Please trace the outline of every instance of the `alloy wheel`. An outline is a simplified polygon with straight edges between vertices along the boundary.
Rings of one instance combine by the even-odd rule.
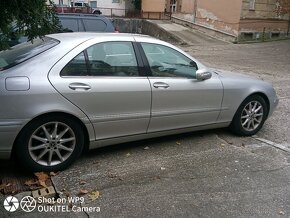
[[[49,122],[42,125],[34,131],[29,140],[28,148],[31,158],[36,162],[41,165],[46,166],[52,166],[57,165],[63,162],[69,158],[72,154],[75,148],[76,144],[76,137],[74,132],[71,127],[61,122],[55,122]]]
[[[241,115],[241,124],[243,128],[247,131],[253,131],[257,129],[259,127],[263,120],[264,113],[262,104],[258,101],[250,101],[243,109]]]

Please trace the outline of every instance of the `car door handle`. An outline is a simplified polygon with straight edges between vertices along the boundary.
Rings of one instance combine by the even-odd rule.
[[[165,89],[169,87],[170,86],[166,83],[162,82],[156,82],[152,85],[156,88],[165,88]]]
[[[83,83],[71,83],[70,85],[69,83],[69,88],[73,90],[78,90],[79,89],[83,90],[87,90],[91,89],[91,86],[88,85]]]

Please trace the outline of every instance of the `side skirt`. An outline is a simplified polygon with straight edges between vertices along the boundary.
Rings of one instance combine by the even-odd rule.
[[[103,147],[110,145],[119,144],[127,142],[135,141],[152,138],[164,136],[169,135],[179,134],[181,133],[192,132],[202,130],[213,129],[227,127],[230,125],[230,122],[224,122],[226,123],[221,123],[206,125],[194,127],[178,129],[163,131],[150,133],[134,135],[119,137],[94,141],[91,141],[90,144],[89,149],[93,149]]]

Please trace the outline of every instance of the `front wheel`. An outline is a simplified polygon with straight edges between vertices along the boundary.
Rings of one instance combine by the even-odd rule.
[[[256,134],[262,127],[267,117],[268,111],[268,109],[265,101],[261,96],[257,95],[252,95],[254,96],[250,96],[244,100],[238,109],[234,117],[230,126],[231,130],[235,133],[242,136],[250,136]]]
[[[17,158],[23,166],[32,171],[57,171],[62,170],[69,166],[81,153],[84,145],[84,136],[81,130],[81,126],[76,122],[70,118],[58,116],[49,116],[30,122],[23,130],[20,134],[17,140],[15,149]]]

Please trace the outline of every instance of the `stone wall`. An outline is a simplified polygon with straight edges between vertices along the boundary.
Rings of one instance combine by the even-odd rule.
[[[179,38],[178,38],[172,34],[161,28],[157,25],[153,23],[148,20],[140,19],[129,19],[117,18],[113,18],[113,22],[115,27],[122,33],[134,33],[148,35],[168,42],[175,43],[182,43]]]
[[[279,1],[275,0],[243,0],[242,5],[241,19],[275,19],[288,20],[289,18],[289,14],[283,15],[279,14],[279,10],[276,9],[279,7]],[[252,5],[250,4],[253,2],[255,3]],[[255,7],[251,7],[251,6],[253,6]]]
[[[277,9],[279,6],[279,1],[275,0],[255,0],[253,4],[251,6],[251,2],[253,3],[253,0],[243,0],[241,18],[239,26],[239,41],[248,41],[263,40],[283,38],[287,36],[289,29],[289,14],[280,15]]]

